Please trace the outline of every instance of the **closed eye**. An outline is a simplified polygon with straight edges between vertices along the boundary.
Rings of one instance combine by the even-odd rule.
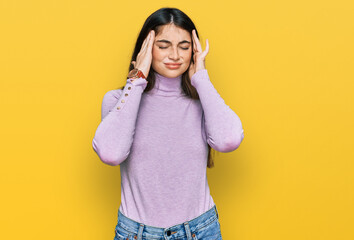
[[[181,49],[186,50],[190,49],[188,48],[190,47],[185,48],[181,47]],[[166,49],[168,47],[161,47],[159,46],[160,49]]]

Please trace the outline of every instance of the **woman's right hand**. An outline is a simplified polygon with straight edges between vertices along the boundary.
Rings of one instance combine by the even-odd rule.
[[[134,68],[137,68],[141,70],[146,78],[148,76],[152,60],[152,48],[154,41],[155,37],[155,33],[154,30],[151,30],[145,39],[143,43],[140,51],[137,56],[136,61],[132,61],[132,63],[134,66]]]

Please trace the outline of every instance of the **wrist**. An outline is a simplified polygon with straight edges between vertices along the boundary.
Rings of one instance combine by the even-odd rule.
[[[192,75],[191,80],[191,85],[195,87],[196,88],[197,88],[199,83],[202,81],[202,82],[206,80],[210,80],[209,77],[207,69],[201,69],[199,70],[198,70]]]
[[[128,74],[127,78],[129,79],[133,79],[142,78],[146,79],[146,77],[142,70],[137,67],[135,67],[135,68],[131,70]]]

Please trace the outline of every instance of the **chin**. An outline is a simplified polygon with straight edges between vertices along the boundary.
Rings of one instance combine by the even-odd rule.
[[[175,78],[181,75],[182,74],[184,73],[180,71],[171,71],[169,72],[164,72],[166,73],[162,75],[166,75],[164,76],[171,78]]]

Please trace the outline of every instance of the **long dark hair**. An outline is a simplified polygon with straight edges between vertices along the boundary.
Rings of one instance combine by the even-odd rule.
[[[194,28],[199,39],[198,32],[194,24],[190,18],[186,14],[180,10],[176,8],[160,8],[149,16],[146,20],[138,36],[132,56],[130,62],[128,73],[135,68],[131,61],[136,61],[136,58],[146,37],[151,30],[155,30],[155,36],[157,36],[161,30],[161,26],[169,24],[173,24],[187,31],[192,35],[192,31]],[[182,89],[185,94],[190,98],[199,100],[199,96],[196,89],[192,85],[188,74],[189,68],[182,74]],[[154,88],[155,82],[155,76],[154,71],[151,64],[149,72],[147,79],[148,83],[144,91],[147,92]],[[212,148],[208,145],[209,150],[208,153],[208,158],[207,167],[212,168],[214,165],[213,157],[211,153]],[[192,52],[191,60],[194,64],[193,55],[193,49]],[[123,90],[124,86],[120,88]]]

